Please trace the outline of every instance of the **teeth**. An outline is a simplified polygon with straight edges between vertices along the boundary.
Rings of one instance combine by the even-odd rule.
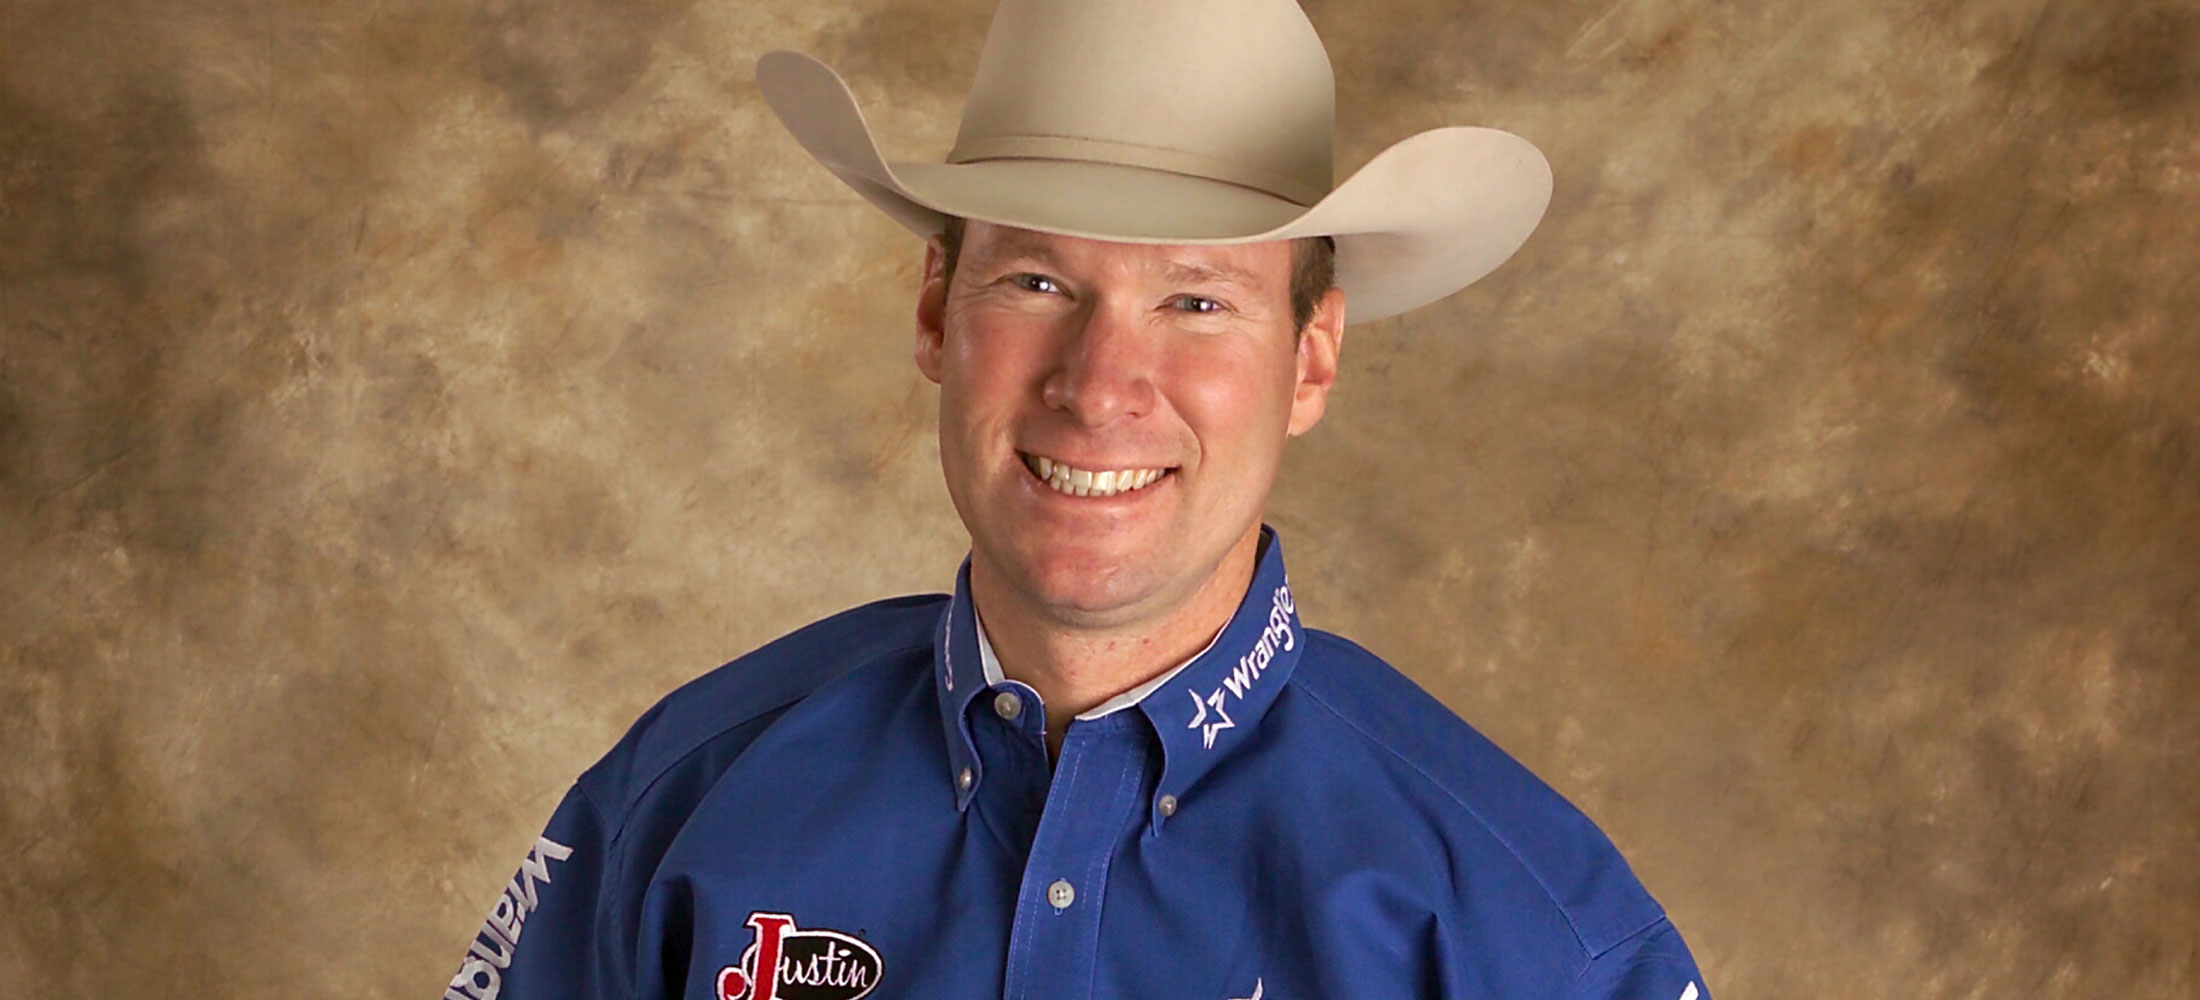
[[[1167,469],[1138,469],[1093,471],[1075,468],[1042,456],[1030,455],[1025,457],[1026,466],[1045,483],[1058,492],[1076,496],[1111,496],[1144,488],[1164,476]]]

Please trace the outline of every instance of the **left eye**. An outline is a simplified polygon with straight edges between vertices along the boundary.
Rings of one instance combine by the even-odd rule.
[[[1181,295],[1172,300],[1172,304],[1180,311],[1207,314],[1223,312],[1227,308],[1222,302],[1208,297],[1193,295]]]
[[[1010,276],[1009,282],[1026,291],[1044,294],[1049,294],[1060,291],[1060,285],[1053,279],[1044,275],[1028,273],[1023,273]]]

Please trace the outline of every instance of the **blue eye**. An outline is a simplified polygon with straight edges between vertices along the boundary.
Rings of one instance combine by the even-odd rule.
[[[1203,314],[1219,313],[1227,310],[1227,305],[1217,300],[1203,296],[1191,295],[1181,295],[1171,301],[1181,311]]]

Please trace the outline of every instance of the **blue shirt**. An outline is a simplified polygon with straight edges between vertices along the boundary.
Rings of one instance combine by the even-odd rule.
[[[1020,681],[988,678],[964,567],[954,595],[883,600],[813,624],[701,677],[659,702],[569,793],[499,899],[445,995],[450,1000],[658,997],[841,1000],[863,997],[1203,1000],[1399,997],[1705,999],[1699,974],[1681,938],[1605,837],[1561,797],[1392,668],[1348,640],[1300,627],[1277,540],[1265,529],[1255,574],[1240,606],[1210,647],[1129,704],[1073,721],[1050,767],[1039,695]]]

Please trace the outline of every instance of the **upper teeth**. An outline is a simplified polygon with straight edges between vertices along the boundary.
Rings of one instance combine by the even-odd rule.
[[[1042,456],[1026,455],[1025,462],[1038,477],[1056,491],[1077,496],[1108,496],[1140,489],[1159,479],[1167,470],[1158,468],[1102,471],[1098,472],[1075,468]]]

